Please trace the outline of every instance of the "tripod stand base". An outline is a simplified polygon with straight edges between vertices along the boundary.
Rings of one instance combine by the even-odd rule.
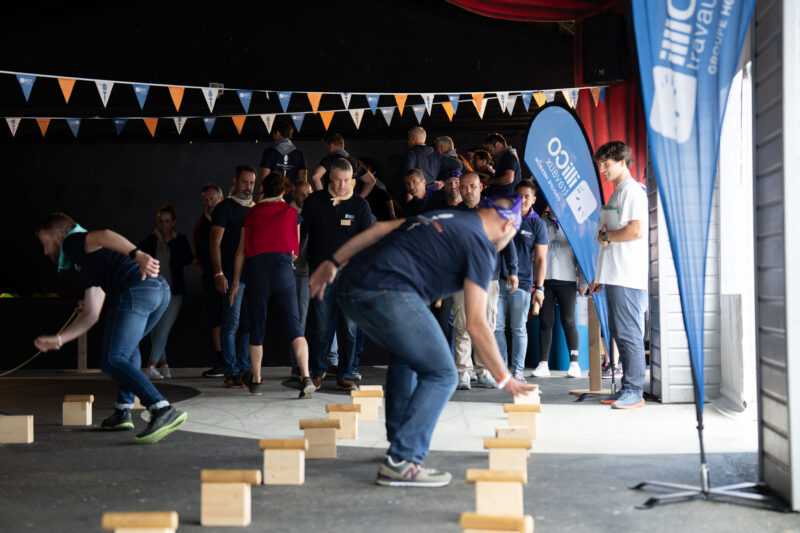
[[[711,501],[734,500],[739,500],[739,503],[756,503],[778,511],[785,512],[789,511],[789,507],[779,499],[767,493],[766,487],[759,483],[745,482],[708,489],[704,491],[701,487],[671,483],[651,481],[644,481],[630,488],[634,490],[646,490],[645,486],[668,489],[676,491],[653,496],[640,505],[636,506],[637,509],[649,509],[659,504],[702,498]],[[751,490],[756,492],[746,492]]]
[[[581,402],[585,399],[590,396],[597,395],[601,395],[606,396],[612,394],[610,389],[601,389],[597,390],[585,389],[577,389],[575,390],[570,390],[568,394],[579,396],[575,400],[575,402]]]

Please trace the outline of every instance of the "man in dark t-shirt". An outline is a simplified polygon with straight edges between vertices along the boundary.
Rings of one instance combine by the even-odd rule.
[[[114,413],[100,423],[103,430],[126,430],[134,427],[130,413],[137,395],[152,415],[147,428],[135,437],[136,443],[152,443],[164,438],[184,423],[187,415],[173,408],[141,371],[141,356],[138,345],[141,340],[158,322],[170,302],[170,287],[159,273],[159,261],[140,250],[124,237],[110,230],[88,232],[64,213],[52,213],[37,226],[36,233],[43,246],[45,254],[57,263],[59,272],[74,266],[79,273],[85,287],[82,310],[79,316],[59,334],[39,337],[33,343],[41,351],[59,350],[63,344],[84,335],[98,320],[104,300],[108,300],[104,337],[101,347],[100,365],[103,372],[117,382],[119,388]]]
[[[313,172],[311,178],[312,186],[314,190],[319,190],[327,188],[330,180],[329,175],[332,163],[337,159],[347,159],[353,168],[353,178],[360,181],[360,186],[357,190],[359,195],[364,198],[368,197],[376,182],[375,178],[369,170],[356,158],[348,153],[345,149],[345,142],[341,134],[337,133],[328,133],[323,140],[327,154],[320,162]]]
[[[423,174],[426,180],[426,186],[441,189],[446,179],[455,173],[461,174],[463,166],[459,160],[448,157],[425,144],[427,134],[421,126],[414,126],[408,132],[408,149],[401,170],[402,174],[413,168],[419,169]]]
[[[521,179],[521,168],[519,158],[515,148],[508,145],[504,137],[498,133],[491,133],[486,140],[483,145],[496,161],[494,177],[490,177],[488,181],[489,186],[484,192],[485,196],[512,194],[516,185]]]
[[[305,158],[302,152],[297,150],[291,139],[294,129],[289,121],[282,119],[275,122],[272,131],[272,137],[275,144],[263,151],[256,191],[260,191],[260,184],[264,177],[271,171],[275,171],[281,173],[293,184],[307,181],[307,170]]]
[[[428,211],[444,208],[446,203],[446,194],[444,190],[437,190],[435,186],[427,187],[425,178],[421,170],[414,168],[407,170],[403,178],[407,193],[407,199],[403,207],[403,212],[406,217],[416,215]]]
[[[224,295],[227,303],[230,292],[229,280],[233,279],[235,255],[238,249],[244,217],[249,207],[253,205],[252,196],[256,176],[254,168],[246,165],[240,165],[236,169],[233,181],[234,188],[231,195],[216,206],[212,215],[210,251],[215,287],[218,293]],[[244,384],[241,380],[242,374],[250,368],[247,327],[240,328],[241,333],[237,337],[242,299],[245,289],[245,283],[240,283],[239,289],[232,305],[224,305],[221,324],[221,344],[225,378],[224,385],[229,388],[245,388]]]
[[[434,211],[406,219],[378,223],[348,241],[319,266],[310,279],[311,298],[321,296],[343,266],[336,297],[343,312],[380,345],[391,352],[386,385],[386,429],[390,447],[375,480],[380,485],[441,487],[450,483],[450,474],[422,466],[437,420],[455,388],[457,375],[448,344],[439,326],[427,307],[431,302],[461,290],[465,293],[468,327],[477,349],[502,388],[514,395],[534,388],[512,380],[503,363],[492,332],[485,319],[487,291],[494,267],[496,251],[508,245],[520,223],[520,198],[487,199],[485,206],[474,213],[451,211]]]

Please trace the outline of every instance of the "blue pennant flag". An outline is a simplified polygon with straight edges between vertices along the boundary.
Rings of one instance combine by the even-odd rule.
[[[133,86],[134,92],[137,98],[140,108],[140,110],[143,109],[147,96],[149,92],[150,86],[145,84],[134,84]]]
[[[677,9],[672,2],[654,2],[646,0],[633,0],[632,9],[650,151],[676,270],[698,407],[701,411],[704,400],[704,297],[707,245],[721,131],[725,106],[756,0],[690,3]]]
[[[17,74],[17,78],[20,85],[22,89],[26,102],[29,100],[30,93],[33,85],[36,79],[36,76]]]
[[[521,94],[522,99],[526,110],[527,112],[529,109],[530,103],[532,99],[532,91],[522,91]]]
[[[249,109],[252,96],[252,91],[239,90],[237,93],[241,103],[245,111],[245,113],[249,113]]]
[[[203,122],[207,130],[208,134],[211,134],[213,128],[216,120],[216,117],[203,117]]]
[[[421,124],[421,121],[424,115],[426,108],[424,104],[420,104],[422,105],[415,105],[411,106],[417,120],[418,124]]]
[[[74,137],[77,137],[78,132],[80,125],[81,119],[77,118],[69,118],[71,119],[66,119],[66,121],[69,127],[72,132]]]
[[[305,113],[293,113],[295,114],[291,114],[291,118],[295,126],[296,131],[299,133],[304,119],[305,117]]]
[[[587,282],[594,280],[599,247],[596,238],[602,203],[601,191],[590,146],[580,125],[571,112],[555,104],[545,108],[539,113],[531,124],[525,145],[524,161],[537,183],[571,246],[579,266]],[[593,296],[606,346],[610,345],[605,291]]]
[[[454,115],[457,111],[458,106],[460,99],[460,95],[458,94],[450,94],[449,96],[448,94],[448,99],[453,109],[453,110]]]
[[[373,115],[377,114],[377,108],[379,100],[379,94],[366,94],[367,101]]]
[[[287,112],[288,107],[289,103],[292,93],[290,92],[277,92],[280,104],[284,113]]]
[[[599,95],[599,102],[604,102],[606,90],[606,87],[602,87],[600,90]]]
[[[116,131],[117,135],[119,135],[125,126],[127,122],[127,119],[113,119],[113,121]]]

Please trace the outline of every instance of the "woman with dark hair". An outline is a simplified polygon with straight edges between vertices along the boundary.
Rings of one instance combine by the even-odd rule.
[[[279,311],[278,315],[285,323],[300,370],[300,398],[311,398],[315,389],[308,372],[308,345],[300,325],[295,282],[292,263],[299,253],[299,213],[283,200],[286,178],[278,172],[270,172],[261,182],[261,200],[246,213],[238,250],[235,259],[233,280],[230,299],[232,303],[238,292],[243,269],[246,283],[243,305],[250,333],[249,348],[251,367],[242,378],[252,394],[257,394],[262,383],[261,366],[268,306],[271,299]]]
[[[480,177],[482,183],[486,185],[490,179],[494,178],[495,174],[495,171],[493,167],[493,159],[487,150],[479,149],[474,152],[473,159],[473,166],[474,170]]]

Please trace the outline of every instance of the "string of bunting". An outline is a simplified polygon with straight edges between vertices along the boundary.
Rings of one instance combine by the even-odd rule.
[[[277,113],[261,114],[249,114],[250,104],[254,92],[263,92],[269,100],[269,93],[276,93],[284,114],[289,114],[298,133],[307,114],[319,114],[326,131],[336,113],[348,112],[357,130],[367,109],[375,116],[379,111],[389,127],[395,112],[401,116],[409,106],[419,124],[426,113],[430,116],[434,105],[441,106],[451,122],[460,103],[471,101],[479,116],[483,118],[488,100],[496,100],[502,112],[512,115],[519,98],[527,112],[533,100],[539,108],[552,100],[559,91],[570,106],[576,107],[581,91],[590,91],[595,106],[604,100],[605,86],[555,89],[481,92],[395,93],[308,92],[304,91],[249,90],[229,88],[158,84],[24,73],[0,70],[0,74],[15,75],[26,100],[28,102],[34,84],[38,78],[57,79],[66,103],[68,103],[77,81],[94,83],[103,106],[107,107],[114,86],[124,85],[131,86],[142,111],[151,87],[167,87],[175,109],[179,113],[186,89],[202,91],[210,113],[214,111],[215,104],[221,92],[236,92],[245,113],[240,115],[142,117],[118,117],[114,118],[98,117],[4,117],[13,137],[22,120],[35,120],[44,137],[52,120],[65,120],[73,136],[77,137],[82,120],[112,120],[118,136],[129,120],[142,120],[153,138],[159,119],[172,119],[179,136],[188,120],[201,119],[208,133],[212,132],[217,118],[230,118],[240,135],[246,119],[250,117],[260,117],[269,134]],[[344,106],[340,109],[319,110],[321,97],[327,94],[340,95]],[[305,95],[312,111],[289,112],[289,104],[293,95]],[[351,97],[355,94],[364,95],[369,107],[365,108],[350,108]],[[395,106],[379,106],[380,96],[394,97]],[[420,96],[423,103],[406,105],[407,96]],[[435,101],[437,95],[446,95],[447,101]]]

